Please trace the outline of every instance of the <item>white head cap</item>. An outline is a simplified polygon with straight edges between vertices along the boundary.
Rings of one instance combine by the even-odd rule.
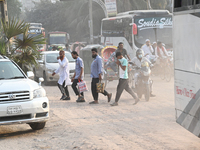
[[[153,42],[153,44],[157,44],[157,42]]]
[[[149,42],[148,41],[150,42],[149,38],[148,40],[147,38],[145,42]]]

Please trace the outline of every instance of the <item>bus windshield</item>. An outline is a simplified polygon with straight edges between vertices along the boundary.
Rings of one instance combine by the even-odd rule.
[[[141,47],[144,43],[145,45],[145,40],[148,39],[152,42],[151,43],[155,42],[156,41],[160,41],[166,45],[166,48],[172,48],[172,28],[165,28],[161,29],[157,28],[149,28],[151,29],[147,29],[143,30],[137,32],[139,33],[135,36],[135,44],[137,47]]]
[[[50,34],[49,37],[50,45],[55,44],[66,44],[67,39],[65,38],[67,38],[66,35],[67,34]]]
[[[137,47],[141,47],[145,42],[146,39],[150,39],[151,42],[158,41],[160,41],[166,45],[166,48],[172,48],[172,17],[170,16],[165,17],[163,16],[164,17],[159,17],[141,18],[135,18],[135,24],[137,25],[138,31],[138,32],[134,39],[135,40],[135,44]]]

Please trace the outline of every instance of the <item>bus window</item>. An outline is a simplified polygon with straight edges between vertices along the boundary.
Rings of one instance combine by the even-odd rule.
[[[122,21],[119,21],[123,19],[116,19],[114,20],[107,20],[103,21],[102,34],[104,37],[123,37],[123,28]]]
[[[151,43],[152,42],[156,41],[156,37],[155,34],[156,30],[152,28],[144,30],[142,30],[138,31],[138,33],[135,37],[135,44],[138,48],[143,47],[141,46],[145,44],[145,40],[148,39],[150,39]]]
[[[175,11],[180,11],[189,10],[194,8],[194,0],[174,0],[174,11],[177,12]]]
[[[196,0],[196,4],[195,7],[196,9],[200,9],[200,0]]]
[[[181,7],[181,0],[174,0],[174,7],[176,8]]]
[[[161,29],[157,29],[157,41],[159,41],[163,42],[166,46],[167,49],[172,47],[172,37],[171,39],[172,35],[172,28],[165,28]]]
[[[182,6],[189,6],[194,5],[194,0],[182,0]]]

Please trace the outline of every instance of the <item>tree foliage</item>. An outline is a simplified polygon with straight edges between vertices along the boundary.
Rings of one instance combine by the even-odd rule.
[[[44,28],[45,28],[46,33],[52,31],[64,31],[69,33],[72,40],[73,41],[79,41],[87,39],[88,36],[89,38],[89,28],[88,24],[89,16],[89,8],[88,0],[77,0],[66,2],[59,2],[59,1],[54,4],[49,1],[51,0],[43,0],[39,3],[35,3],[35,7],[32,11],[26,12],[26,21],[29,22],[38,22],[42,23]],[[100,34],[100,25],[101,20],[105,17],[104,14],[103,10],[99,7],[99,5],[94,2],[93,3],[93,17],[94,31],[94,35],[96,35]]]
[[[22,3],[18,1],[20,0],[7,0],[8,13],[8,17],[11,18],[13,17],[18,18],[20,17],[22,4],[20,4]]]
[[[13,19],[9,19],[8,24],[1,21],[2,27],[1,32],[2,30],[3,36],[0,36],[0,54],[6,55],[16,62],[25,72],[28,70],[29,66],[34,65],[32,64],[37,65],[36,60],[40,54],[38,51],[38,44],[46,44],[45,41],[44,37],[41,35],[40,35],[33,37],[28,34],[29,26],[23,21],[19,21],[18,19],[14,18]],[[13,38],[16,36],[20,34],[23,34],[23,39]],[[11,46],[10,48],[10,42],[11,38],[15,46]],[[7,50],[9,46],[11,54],[6,53],[6,48]],[[20,50],[20,53],[16,53],[16,50]]]

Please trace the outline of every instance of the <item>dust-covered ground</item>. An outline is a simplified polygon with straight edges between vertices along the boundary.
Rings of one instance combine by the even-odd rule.
[[[76,97],[70,86],[69,88],[71,97],[71,101],[60,101],[60,93],[57,86],[45,86],[46,92],[50,102],[50,118],[43,130],[37,131],[32,131],[28,125],[22,125],[0,126],[0,150],[19,150],[23,149],[28,150],[41,149],[70,150],[74,149],[89,150],[159,150],[163,149],[168,150],[200,150],[200,139],[189,132],[176,123],[175,116],[174,100],[173,81],[169,82],[163,81],[158,77],[154,77],[154,94],[156,94],[156,98],[151,98],[149,102],[147,102],[143,99],[136,105],[131,105],[135,102],[128,93],[124,92],[119,102],[119,106],[111,107],[107,102],[107,98],[102,95],[99,96],[100,104],[96,105],[91,105],[87,104],[93,99],[90,91],[85,93],[86,103],[75,103]],[[112,102],[114,101],[116,91],[117,81],[113,81],[108,84],[107,91],[113,93]],[[89,90],[90,88],[90,78],[86,79]]]

